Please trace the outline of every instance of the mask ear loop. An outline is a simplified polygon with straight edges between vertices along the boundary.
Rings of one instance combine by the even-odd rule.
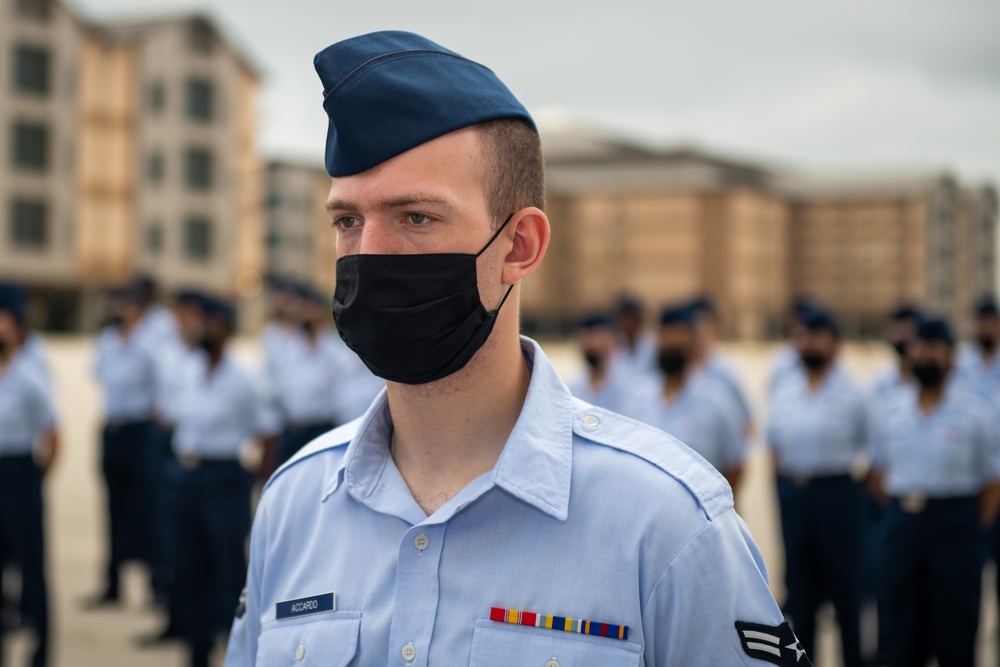
[[[477,258],[483,254],[492,244],[499,236],[506,226],[510,221],[513,217],[514,213],[511,213],[508,217],[504,222],[497,230],[494,234],[486,244],[475,256]]]
[[[508,216],[508,217],[498,229],[484,247],[475,256],[477,258],[483,254],[499,236],[509,222],[513,218],[514,212]],[[508,288],[501,302],[498,306],[491,314],[496,315],[505,303],[514,285],[512,283]]]

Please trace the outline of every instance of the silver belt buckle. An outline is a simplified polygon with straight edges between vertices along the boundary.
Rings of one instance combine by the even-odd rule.
[[[927,503],[927,497],[922,494],[913,493],[902,496],[899,501],[900,503],[900,507],[906,512],[912,514],[919,514],[925,510]]]
[[[178,456],[178,461],[183,468],[187,470],[194,470],[200,467],[201,463],[201,458],[193,454],[182,454]]]

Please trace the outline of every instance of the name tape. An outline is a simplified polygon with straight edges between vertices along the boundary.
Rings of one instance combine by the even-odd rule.
[[[332,611],[336,610],[335,593],[330,593],[318,595],[288,601],[278,602],[276,606],[276,616],[278,620],[290,618],[316,613]]]

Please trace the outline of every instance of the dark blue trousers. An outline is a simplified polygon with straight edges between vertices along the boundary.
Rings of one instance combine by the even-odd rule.
[[[151,424],[148,420],[118,424],[107,424],[103,431],[102,469],[107,487],[108,517],[109,536],[106,593],[111,597],[118,597],[120,568],[125,561],[135,559],[148,560],[150,549],[150,538],[151,530],[149,506],[151,498],[149,479],[149,437]]]
[[[330,421],[298,426],[288,426],[281,436],[278,466],[282,464],[288,460],[303,447],[314,439],[335,428],[334,422]]]
[[[205,667],[216,636],[229,628],[245,581],[246,567],[245,542],[250,530],[250,499],[252,478],[237,461],[209,461],[189,470],[176,463],[171,465],[171,510],[175,548],[177,607],[182,632],[190,647],[192,667]]]
[[[976,635],[979,623],[981,595],[981,577],[986,551],[986,533],[981,529],[977,501],[974,497],[931,501],[921,513],[906,513],[895,500],[887,509],[885,518],[884,575],[887,589],[888,657],[890,667],[924,667],[933,653],[940,667],[974,667]]]
[[[150,564],[152,572],[152,584],[155,596],[167,604],[168,622],[170,628],[177,628],[176,595],[174,591],[176,566],[173,561],[173,525],[170,510],[170,466],[175,460],[172,448],[173,429],[154,422],[150,428],[150,434],[147,461],[148,466],[147,473],[150,483],[148,487],[148,505],[150,509]]]
[[[862,554],[860,513],[861,491],[848,475],[832,477],[820,477],[798,483],[789,478],[779,477],[777,484],[785,551],[787,596],[786,608],[794,630],[807,654],[815,656],[816,614],[823,602],[829,598],[834,607],[840,629],[842,652],[845,667],[861,667],[860,642],[860,566]]]
[[[47,664],[49,644],[49,616],[45,569],[42,487],[42,472],[30,455],[20,456],[0,457],[0,574],[4,564],[16,563],[21,572],[21,596],[22,624],[33,628],[36,636],[36,645],[31,660],[32,667],[42,667]],[[2,629],[0,630],[0,665],[3,661]],[[2,576],[0,576],[0,594],[2,594]]]

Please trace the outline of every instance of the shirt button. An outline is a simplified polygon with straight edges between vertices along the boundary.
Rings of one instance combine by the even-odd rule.
[[[582,422],[586,426],[592,428],[597,427],[600,423],[599,419],[592,415],[588,415],[583,418]],[[546,667],[550,667],[550,665],[546,665]],[[558,665],[558,663],[555,664]]]
[[[304,657],[305,653],[305,647],[304,642],[300,642],[297,647],[295,653],[295,659],[298,661],[302,661]]]
[[[415,658],[417,653],[416,649],[412,643],[404,646],[401,652],[402,658],[408,662],[412,662]]]
[[[546,663],[545,662],[545,667],[560,667],[560,663],[554,658]]]
[[[423,551],[427,549],[429,545],[429,539],[427,535],[423,533],[416,536],[413,541],[414,545],[419,551]]]

